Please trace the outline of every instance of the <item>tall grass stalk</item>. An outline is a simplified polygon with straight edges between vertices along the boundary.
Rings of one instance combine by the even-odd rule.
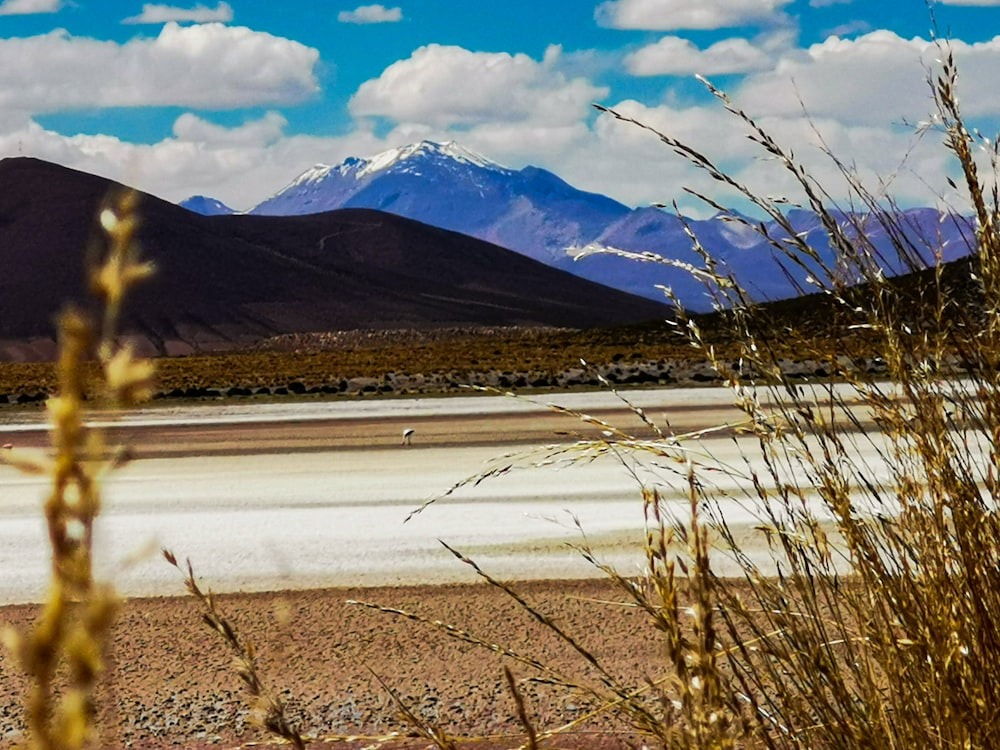
[[[129,406],[150,396],[153,365],[135,358],[129,345],[120,346],[116,339],[121,303],[130,287],[152,273],[152,266],[139,260],[134,238],[136,220],[134,194],[127,193],[112,200],[100,215],[104,241],[97,244],[90,286],[104,308],[100,324],[73,307],[59,316],[58,393],[46,402],[52,438],[52,454],[32,453],[15,449],[0,454],[2,460],[27,473],[47,475],[51,486],[43,509],[51,552],[51,576],[48,594],[38,620],[28,633],[6,632],[5,641],[33,682],[26,703],[29,746],[41,750],[71,750],[97,744],[97,695],[104,666],[103,659],[118,603],[110,586],[94,580],[93,544],[95,523],[101,509],[100,477],[123,461],[127,452],[106,445],[100,432],[85,425],[85,401],[94,384],[86,382],[86,361],[96,358],[100,365],[101,401],[114,406]]]
[[[593,696],[597,705],[651,742],[667,748],[991,748],[1000,746],[1000,525],[997,510],[1000,433],[1000,219],[996,145],[969,133],[958,106],[956,67],[946,44],[941,44],[941,71],[930,81],[937,110],[937,129],[959,164],[977,225],[968,260],[945,265],[939,237],[915,238],[898,206],[881,191],[872,192],[832,154],[850,188],[850,210],[844,213],[795,158],[719,89],[708,87],[769,158],[792,176],[803,205],[816,214],[836,258],[831,263],[798,232],[787,215],[787,204],[757,194],[698,150],[610,109],[607,114],[655,133],[661,142],[755,206],[779,228],[776,232],[698,193],[721,217],[762,234],[786,268],[800,271],[832,312],[822,352],[787,319],[776,326],[767,311],[688,233],[703,265],[689,268],[702,280],[739,341],[739,368],[721,359],[676,298],[678,333],[711,361],[730,388],[743,421],[734,439],[742,458],[726,465],[703,435],[678,435],[658,426],[654,440],[605,426],[605,438],[546,450],[537,464],[612,454],[639,472],[658,472],[643,489],[647,520],[646,565],[641,578],[626,577],[603,563],[583,544],[580,551],[619,585],[624,598],[648,614],[651,635],[663,643],[664,662],[631,685],[613,678],[571,634],[462,555],[488,583],[504,590],[578,653],[581,665],[597,677],[585,684],[573,674],[550,675],[542,664],[536,676]],[[812,382],[785,375],[778,355],[792,344],[831,364],[830,379]],[[746,544],[746,532],[726,519],[734,506],[752,515],[759,544],[769,550],[765,565]],[[895,257],[887,259],[868,237],[877,228],[891,238]],[[504,473],[524,459],[520,456],[466,481],[471,483]],[[539,728],[528,735],[529,744],[561,730]],[[914,272],[903,281],[889,279],[889,266]],[[984,185],[978,160],[985,152],[991,171]],[[723,558],[739,572],[734,578],[719,574]],[[673,260],[641,253],[637,260],[675,264]],[[872,357],[884,360],[884,371],[871,372]],[[464,631],[444,629],[463,640],[478,640]],[[525,666],[531,657],[509,654]]]
[[[293,721],[288,718],[285,703],[277,693],[268,687],[258,666],[257,652],[253,643],[240,635],[236,627],[220,608],[214,594],[210,591],[204,591],[197,582],[192,563],[188,559],[185,569],[181,567],[175,555],[168,550],[162,550],[165,560],[183,574],[186,589],[201,605],[203,623],[222,640],[233,657],[234,668],[248,695],[252,711],[251,719],[272,736],[299,750],[304,750],[308,742]]]

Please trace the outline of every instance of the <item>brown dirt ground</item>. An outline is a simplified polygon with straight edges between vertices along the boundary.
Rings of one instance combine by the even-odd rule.
[[[582,422],[576,415],[542,411],[527,413],[405,416],[398,418],[337,418],[274,422],[243,422],[217,424],[129,426],[126,422],[106,431],[108,443],[127,446],[133,458],[155,458],[200,455],[317,451],[357,448],[398,449],[403,428],[415,428],[414,446],[423,447],[498,445],[498,455],[510,444],[566,442],[582,438],[600,438],[602,426]],[[742,415],[731,406],[701,406],[679,405],[670,409],[670,429],[679,434],[714,427],[742,419]],[[615,409],[591,409],[587,414],[639,437],[654,437],[652,431],[633,413],[622,406]],[[40,422],[35,429],[27,429],[9,437],[19,448],[49,448],[48,426]],[[653,410],[653,418],[664,424],[660,410]]]
[[[583,659],[530,617],[509,596],[484,583],[463,585],[321,590],[219,596],[220,607],[241,634],[256,645],[264,678],[287,704],[289,716],[321,747],[344,746],[336,738],[353,735],[374,738],[399,732],[391,747],[427,747],[428,740],[403,739],[413,734],[386,686],[414,713],[459,738],[481,738],[474,747],[517,747],[526,740],[501,669],[507,663],[518,680],[533,724],[541,731],[583,718],[594,705],[582,691],[525,681],[540,671],[448,636],[433,626],[348,604],[351,598],[402,609],[451,624],[523,654],[529,654],[575,680],[597,685],[597,677]],[[110,671],[102,697],[102,747],[184,748],[232,748],[274,742],[252,722],[245,695],[223,642],[200,621],[199,602],[193,598],[155,598],[124,601],[108,656]],[[656,633],[609,580],[535,582],[519,584],[517,589],[601,660],[626,686],[641,687],[646,677],[655,678],[665,670]],[[21,703],[27,681],[6,653],[0,659],[0,747],[11,747],[22,739]],[[551,747],[635,747],[639,737],[606,716],[583,722]],[[33,605],[3,607],[0,620],[23,631],[38,611]],[[373,744],[371,739],[347,744],[352,747]]]

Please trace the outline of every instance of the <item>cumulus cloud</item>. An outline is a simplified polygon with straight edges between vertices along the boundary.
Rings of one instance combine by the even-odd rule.
[[[62,0],[4,0],[0,5],[0,16],[11,15],[45,14],[58,12],[62,8],[63,4]]]
[[[144,4],[140,15],[123,19],[122,24],[161,24],[171,22],[190,22],[199,23],[218,22],[227,23],[233,20],[233,8],[226,2],[219,2],[216,8],[212,9],[200,4],[191,9],[155,4]]]
[[[856,19],[823,31],[823,36],[840,36],[840,37],[866,33],[873,30],[872,24],[860,19]]]
[[[421,123],[433,126],[473,125],[492,122],[538,121],[553,126],[574,122],[587,115],[589,103],[607,94],[607,89],[595,86],[584,78],[568,78],[558,70],[561,49],[551,46],[541,62],[523,54],[473,52],[460,47],[433,44],[418,48],[409,58],[392,64],[377,78],[364,82],[348,103],[350,110],[356,117],[379,116],[400,122]]]
[[[770,71],[749,76],[735,92],[737,101],[752,112],[789,116],[800,113],[803,105],[813,115],[853,123],[885,126],[894,122],[923,120],[933,107],[926,81],[927,70],[941,54],[934,42],[918,38],[904,39],[889,31],[880,30],[852,39],[830,38],[795,54],[787,55]],[[995,71],[1000,64],[1000,37],[986,42],[970,44],[956,40],[949,43],[962,73],[959,85],[966,116],[1000,115],[1000,105],[995,96]]]
[[[188,113],[176,119],[173,135],[155,144],[133,144],[108,135],[60,135],[30,121],[19,125],[5,120],[0,129],[0,155],[29,154],[117,180],[175,202],[196,193],[213,196],[238,209],[249,208],[269,196],[315,162],[337,163],[349,156],[366,156],[424,138],[453,139],[515,169],[530,163],[550,169],[577,187],[606,194],[633,205],[677,199],[683,212],[704,218],[713,211],[679,189],[684,185],[730,203],[737,199],[700,171],[690,167],[650,133],[603,115],[594,123],[578,122],[555,126],[527,122],[485,123],[460,132],[424,124],[401,124],[381,138],[364,126],[342,137],[320,137],[284,134],[284,120],[277,112],[233,128],[225,128]],[[764,158],[735,120],[716,106],[649,106],[625,100],[614,107],[698,148],[763,193],[796,196],[783,170],[772,160]],[[866,165],[862,176],[875,187],[875,173],[886,175],[897,171],[899,158],[910,148],[910,134],[882,127],[853,125],[822,119],[814,123],[832,149],[846,161]],[[835,196],[838,177],[835,166],[821,154],[813,124],[798,117],[761,117],[761,123],[806,163],[810,173],[828,185]],[[898,174],[892,192],[905,204],[933,204],[937,195],[925,182],[928,176],[947,174],[949,155],[939,144],[927,138],[910,156],[909,166]]]
[[[316,137],[287,134],[285,116],[275,111],[235,127],[224,127],[190,111],[175,119],[172,135],[155,144],[137,144],[100,134],[65,136],[42,128],[28,116],[2,104],[13,96],[13,86],[3,77],[17,78],[7,65],[19,57],[0,40],[0,156],[26,153],[116,179],[173,201],[198,193],[214,196],[235,207],[247,208],[262,200],[317,161],[335,163],[349,156],[364,156],[424,138],[453,139],[518,168],[530,163],[556,170],[592,145],[590,102],[608,93],[583,77],[567,75],[561,49],[553,46],[540,61],[525,55],[474,53],[459,48],[425,47],[360,88],[350,106],[358,117],[353,130],[343,137]],[[58,107],[46,99],[34,103],[36,112],[66,108],[66,97],[83,86],[72,82],[100,78],[103,72],[132,67],[121,60],[124,45],[72,39],[64,32],[34,40],[34,44],[53,44],[55,49],[30,47],[45,60],[57,59],[64,43],[85,41],[86,55],[72,48],[77,68],[93,54],[102,59],[68,80],[69,92],[60,93]],[[90,106],[123,100],[99,89],[88,101]],[[392,128],[376,136],[374,122],[388,117]],[[219,86],[206,85],[214,109]],[[34,97],[40,99],[51,86],[39,82]],[[211,27],[173,27],[176,32],[193,32]],[[48,82],[57,78],[42,70],[37,79]],[[238,67],[245,71],[267,66],[245,64]],[[152,87],[160,90],[168,84],[163,80]],[[167,99],[167,91],[161,91],[155,99]],[[30,97],[22,89],[21,104]],[[203,80],[201,73],[192,73],[194,80]],[[155,96],[146,91],[146,102]]]
[[[0,156],[29,155],[112,179],[175,202],[196,194],[213,196],[238,209],[250,208],[277,190],[306,168],[319,161],[337,163],[348,156],[373,154],[385,148],[385,143],[363,128],[343,137],[328,138],[300,135],[287,135],[274,139],[280,116],[268,115],[260,120],[229,129],[230,137],[226,135],[227,129],[191,116],[182,116],[175,125],[175,134],[156,143],[138,145],[106,134],[80,134],[68,136],[44,128],[33,120],[0,133]]]
[[[876,192],[883,179],[892,177],[891,192],[903,205],[938,205],[941,191],[949,192],[943,176],[953,171],[949,153],[934,139],[915,140],[912,132],[892,128],[847,124],[827,119],[808,121],[801,117],[763,117],[757,120],[780,144],[793,151],[797,160],[838,200],[847,194],[847,185],[838,167],[822,150],[828,147],[847,164],[857,164],[857,177]],[[559,166],[558,173],[576,187],[610,194],[632,204],[677,200],[683,213],[704,218],[715,213],[711,207],[678,188],[684,186],[741,209],[748,208],[736,192],[711,179],[703,170],[694,169],[650,133],[602,114],[596,122],[585,152],[569,155]],[[785,196],[793,200],[804,200],[787,171],[749,139],[738,121],[714,105],[680,107],[668,105],[648,106],[636,101],[622,101],[613,108],[694,147],[760,195]]]
[[[626,67],[631,74],[640,76],[701,74],[708,75],[740,73],[771,68],[772,63],[770,56],[744,38],[732,38],[719,41],[702,51],[688,40],[673,36],[667,36],[655,43],[642,48],[626,57]]]
[[[265,146],[275,143],[283,136],[287,121],[285,117],[276,111],[267,112],[261,119],[248,122],[234,128],[228,128],[214,124],[191,113],[186,113],[177,118],[173,127],[173,133],[179,140],[208,145],[239,146]]]
[[[683,193],[681,186],[704,192],[725,202],[733,199],[736,195],[726,193],[701,170],[694,169],[650,132],[602,113],[592,127],[592,134],[585,158],[581,155],[568,159],[560,174],[573,184],[588,190],[607,192],[611,186],[619,200],[637,205],[678,200],[683,211],[689,215],[703,216],[712,212],[697,200]],[[613,105],[614,110],[692,146],[716,161],[721,166],[736,172],[754,155],[743,130],[717,106],[676,106],[668,104],[649,106],[634,100],[624,100]]]
[[[314,70],[319,58],[318,51],[293,41],[244,28],[210,24],[182,27],[173,22],[166,24],[156,38],[137,38],[123,44],[72,36],[61,30],[35,37],[0,39],[0,108],[37,113],[53,112],[85,107],[176,106],[217,109],[299,102],[319,90]]]
[[[912,127],[900,127],[900,118],[924,119],[931,106],[924,65],[932,65],[938,50],[928,42],[904,39],[881,32],[853,42],[833,40],[805,51],[792,46],[787,35],[771,35],[754,40],[753,45],[776,60],[776,69],[748,73],[746,84],[733,91],[735,98],[839,200],[850,192],[838,165],[825,153],[827,148],[846,164],[855,165],[856,176],[876,192],[887,179],[890,193],[904,205],[939,205],[943,194],[954,200],[943,176],[955,174],[951,157],[936,138],[917,138]],[[632,205],[677,199],[682,210],[692,215],[707,216],[713,210],[680,190],[682,185],[745,209],[739,196],[687,164],[649,132],[601,114],[595,122],[580,121],[549,129],[536,122],[482,123],[452,134],[460,140],[473,139],[474,148],[514,167],[531,162],[549,168],[581,189],[605,193]],[[746,128],[717,103],[683,106],[674,102],[652,106],[635,101],[622,101],[614,107],[686,143],[710,157],[758,193],[803,198],[786,171],[747,137]],[[988,110],[1000,116],[1000,104],[990,95],[1000,40],[976,45],[952,43],[963,76],[960,82],[967,114]],[[810,105],[811,120],[803,117],[798,94]],[[812,101],[830,97],[814,108]]]
[[[387,8],[380,4],[360,6],[352,11],[341,11],[338,15],[338,21],[342,23],[365,24],[387,23],[398,22],[402,20],[402,11],[400,7]]]
[[[595,17],[599,24],[612,28],[668,31],[680,29],[716,29],[734,27],[769,21],[779,17],[780,9],[793,0],[699,0],[695,3],[690,0],[610,0],[599,5],[595,12]]]

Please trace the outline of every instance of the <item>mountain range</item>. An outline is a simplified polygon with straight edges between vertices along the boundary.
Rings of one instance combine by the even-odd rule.
[[[581,328],[665,318],[671,312],[667,306],[592,283],[482,240],[387,213],[366,209],[345,209],[295,216],[233,215],[204,216],[146,194],[139,194],[137,243],[159,270],[127,301],[123,327],[147,352],[184,354],[237,347],[278,334],[359,329],[408,329],[474,326],[559,326]],[[0,160],[0,352],[0,360],[48,359],[54,352],[53,318],[67,302],[86,306],[86,268],[100,252],[96,219],[103,205],[128,188],[118,183],[32,158],[20,157]]]
[[[531,166],[514,171],[456,144],[425,141],[365,158],[349,158],[337,166],[315,165],[248,212],[253,215],[302,215],[342,208],[368,208],[385,211],[491,242],[589,280],[657,300],[664,300],[660,286],[669,287],[685,306],[694,311],[710,310],[711,302],[702,283],[683,268],[655,263],[644,263],[610,254],[592,254],[576,260],[577,251],[583,247],[614,248],[635,253],[654,253],[684,264],[702,265],[687,233],[690,228],[702,246],[760,301],[792,297],[809,288],[807,277],[819,269],[782,262],[763,235],[779,239],[786,234],[772,222],[763,222],[755,232],[757,222],[721,215],[705,220],[684,219],[655,207],[631,208],[606,196],[576,189],[551,172]],[[968,254],[973,234],[970,220],[928,207],[898,212],[892,231],[861,215],[844,212],[834,215],[842,222],[862,227],[886,271],[893,275],[910,269],[894,255],[893,244],[901,239],[928,264],[939,254],[946,261]],[[804,235],[826,264],[836,267],[836,255],[815,213],[793,208],[787,216],[796,233]],[[181,204],[201,213],[219,213],[221,204],[200,197]]]

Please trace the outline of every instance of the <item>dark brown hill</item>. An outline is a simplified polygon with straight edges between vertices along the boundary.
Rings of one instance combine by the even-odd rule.
[[[149,195],[140,196],[142,257],[155,261],[159,273],[133,296],[126,310],[125,329],[161,354],[230,348],[278,334],[353,329],[419,329],[472,325],[594,327],[662,318],[670,314],[667,307],[574,277],[502,248],[469,237],[372,210],[344,210],[299,217],[201,216]],[[68,302],[83,300],[87,248],[96,235],[96,216],[108,197],[125,188],[113,182],[28,157],[0,160],[0,359],[38,358],[52,353],[53,315]]]

